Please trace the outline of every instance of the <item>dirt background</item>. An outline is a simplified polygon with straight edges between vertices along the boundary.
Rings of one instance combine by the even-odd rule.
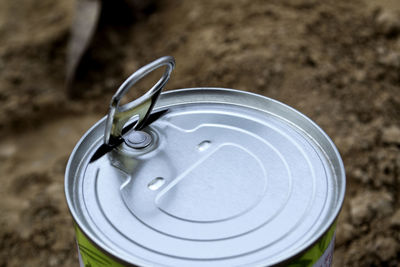
[[[68,94],[65,88],[66,49],[75,6],[74,0],[0,0],[0,266],[77,266],[78,262],[72,222],[64,199],[63,184],[65,166],[70,153],[81,135],[106,113],[109,100],[119,84],[138,67],[164,55],[174,55],[178,64],[166,89],[206,86],[226,87],[251,91],[279,100],[296,108],[317,122],[336,143],[344,159],[348,181],[347,197],[338,223],[334,266],[399,266],[400,246],[400,14],[400,0],[337,0],[201,1],[157,0],[142,14],[132,13],[126,8],[111,10],[102,17],[99,28],[78,72],[77,78]],[[148,86],[137,89],[131,97],[139,96]]]

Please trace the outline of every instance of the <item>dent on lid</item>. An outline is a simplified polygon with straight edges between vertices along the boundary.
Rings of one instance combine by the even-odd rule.
[[[335,190],[336,183],[331,164],[318,144],[299,127],[274,114],[235,105],[202,103],[179,105],[170,108],[169,112],[144,130],[153,136],[153,144],[143,150],[135,150],[123,145],[117,150],[88,165],[82,176],[80,192],[81,216],[85,218],[86,225],[109,250],[124,259],[133,262],[139,258],[146,262],[161,265],[237,265],[257,262],[274,263],[307,244],[312,237],[320,233],[337,202]]]

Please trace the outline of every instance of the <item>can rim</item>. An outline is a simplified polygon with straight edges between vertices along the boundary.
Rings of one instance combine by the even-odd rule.
[[[346,178],[343,161],[336,146],[328,135],[324,132],[320,126],[311,119],[299,111],[290,106],[279,101],[259,94],[235,89],[214,87],[196,87],[194,88],[188,88],[169,90],[162,93],[159,101],[155,108],[156,109],[168,105],[168,103],[162,103],[164,98],[169,97],[174,94],[202,90],[202,91],[225,92],[247,95],[262,100],[266,100],[283,107],[291,112],[295,112],[302,120],[306,120],[311,126],[315,127],[318,131],[328,143],[331,148],[339,166],[339,172],[340,177],[343,181],[338,191],[337,205],[329,217],[330,217],[325,226],[321,227],[320,233],[314,237],[308,242],[298,248],[285,259],[272,262],[272,265],[282,264],[295,258],[311,248],[330,228],[333,225],[337,218],[343,205],[346,189]],[[70,156],[66,167],[64,183],[64,191],[68,207],[74,221],[85,235],[93,244],[120,261],[125,262],[125,260],[120,258],[114,251],[104,245],[102,241],[97,238],[84,225],[77,214],[73,204],[72,198],[67,191],[72,161],[77,151],[88,135],[96,128],[106,120],[106,115],[93,125],[80,139],[75,146]],[[139,264],[142,266],[149,266],[150,260],[145,260],[135,255],[131,255],[135,260],[135,264]],[[79,169],[83,162],[82,160],[78,165],[77,169]],[[259,263],[255,262],[256,266],[262,266],[260,261]],[[200,101],[192,101],[195,103],[207,102],[199,100]],[[266,111],[255,107],[251,107],[257,110]],[[288,120],[288,123],[295,124]]]

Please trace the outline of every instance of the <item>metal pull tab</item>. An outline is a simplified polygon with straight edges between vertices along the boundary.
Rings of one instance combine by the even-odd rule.
[[[164,56],[144,66],[131,75],[119,88],[113,97],[110,104],[110,108],[106,122],[106,125],[104,139],[104,144],[108,146],[112,146],[122,138],[122,130],[127,121],[136,115],[138,118],[137,123],[133,126],[133,130],[139,131],[144,127],[149,116],[163,88],[169,79],[171,73],[175,66],[175,61],[173,57],[169,56]],[[122,98],[132,86],[145,76],[156,69],[161,68],[159,67],[166,66],[166,69],[163,75],[159,80],[148,92],[137,99],[129,103],[122,106],[118,106]]]

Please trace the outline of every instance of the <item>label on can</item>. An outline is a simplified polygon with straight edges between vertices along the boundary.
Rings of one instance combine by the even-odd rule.
[[[324,253],[314,266],[317,267],[330,267],[332,263],[333,257],[334,245],[335,237],[333,237],[328,247],[325,251]]]
[[[311,266],[316,267],[331,267],[332,261],[335,239],[335,233],[336,223],[334,223],[329,230],[314,246],[293,262],[288,265],[288,267],[307,267]]]
[[[330,267],[332,263],[335,239],[335,234],[336,222],[323,237],[311,248],[300,257],[288,265],[288,267]],[[80,267],[123,267],[125,266],[117,262],[102,252],[89,241],[76,225],[75,229],[78,246],[78,254],[80,265]]]
[[[125,266],[117,262],[101,251],[92,244],[81,231],[78,226],[75,225],[75,229],[76,237],[78,248],[78,255],[79,259],[80,267],[123,267]]]

